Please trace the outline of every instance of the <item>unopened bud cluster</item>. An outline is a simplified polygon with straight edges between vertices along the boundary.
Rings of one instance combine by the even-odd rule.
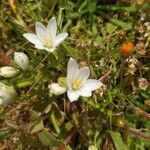
[[[19,70],[25,70],[27,69],[29,64],[29,60],[26,54],[25,54],[21,52],[15,52],[14,55],[14,62],[16,65],[16,67],[8,66],[4,66],[0,68],[0,76],[3,78],[11,78],[17,76],[21,71]],[[5,105],[10,103],[13,102],[13,101],[17,95],[17,93],[14,88],[13,86],[8,86],[4,84],[1,81],[0,84],[0,105]]]

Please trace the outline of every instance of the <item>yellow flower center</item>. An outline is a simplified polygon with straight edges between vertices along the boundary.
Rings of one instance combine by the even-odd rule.
[[[76,90],[80,88],[81,84],[81,80],[77,79],[74,79],[72,83],[72,89]]]
[[[44,46],[49,48],[53,47],[53,42],[51,38],[45,38],[43,42],[43,44]]]

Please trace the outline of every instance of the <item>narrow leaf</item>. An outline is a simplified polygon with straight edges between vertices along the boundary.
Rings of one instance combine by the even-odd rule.
[[[120,134],[116,132],[110,131],[111,136],[113,140],[114,144],[116,148],[116,150],[127,150],[127,148],[125,144],[122,139]]]

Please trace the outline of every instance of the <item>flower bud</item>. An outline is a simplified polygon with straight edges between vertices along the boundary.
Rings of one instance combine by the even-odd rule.
[[[8,66],[4,67],[1,67],[0,70],[0,76],[2,76],[6,78],[10,78],[16,76],[19,72],[19,70],[15,68]]]
[[[29,60],[27,55],[21,52],[15,52],[14,55],[14,61],[22,70],[26,70],[29,64]]]
[[[62,77],[58,78],[58,84],[63,87],[67,86],[67,82],[66,84],[67,80],[66,82],[66,77]]]
[[[67,87],[60,86],[58,83],[53,83],[49,85],[48,88],[50,89],[50,93],[57,95],[60,95],[66,92],[67,88]]]
[[[8,86],[2,83],[0,83],[0,105],[5,105],[10,103],[16,98],[17,94],[13,87],[12,86]]]

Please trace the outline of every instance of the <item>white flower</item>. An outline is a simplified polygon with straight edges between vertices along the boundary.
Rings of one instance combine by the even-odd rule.
[[[82,67],[80,70],[77,63],[73,58],[71,58],[68,64],[67,69],[67,86],[68,88],[67,93],[68,97],[71,102],[76,101],[79,97],[80,95],[84,97],[90,97],[92,95],[92,91],[93,91],[99,88],[103,85],[99,80],[89,79],[90,73],[89,67]]]
[[[67,91],[67,87],[60,86],[58,83],[53,83],[49,85],[48,88],[50,89],[50,93],[57,95],[60,95],[66,92]]]
[[[49,21],[47,27],[46,27],[42,24],[40,22],[36,22],[36,34],[28,33],[23,34],[24,37],[32,43],[34,44],[37,49],[45,49],[46,51],[53,52],[58,45],[65,40],[68,35],[68,33],[64,32],[57,35],[56,34],[57,30],[57,26],[55,17],[52,17]]]
[[[17,94],[13,87],[9,86],[6,85],[0,82],[0,105],[3,105],[11,103],[15,98],[17,95]]]
[[[10,78],[16,76],[19,72],[19,70],[15,68],[8,66],[4,66],[6,67],[1,67],[0,70],[0,76],[2,76],[6,78]]]
[[[21,52],[15,52],[14,55],[14,61],[22,70],[26,70],[29,64],[29,60],[26,54],[25,54]]]

